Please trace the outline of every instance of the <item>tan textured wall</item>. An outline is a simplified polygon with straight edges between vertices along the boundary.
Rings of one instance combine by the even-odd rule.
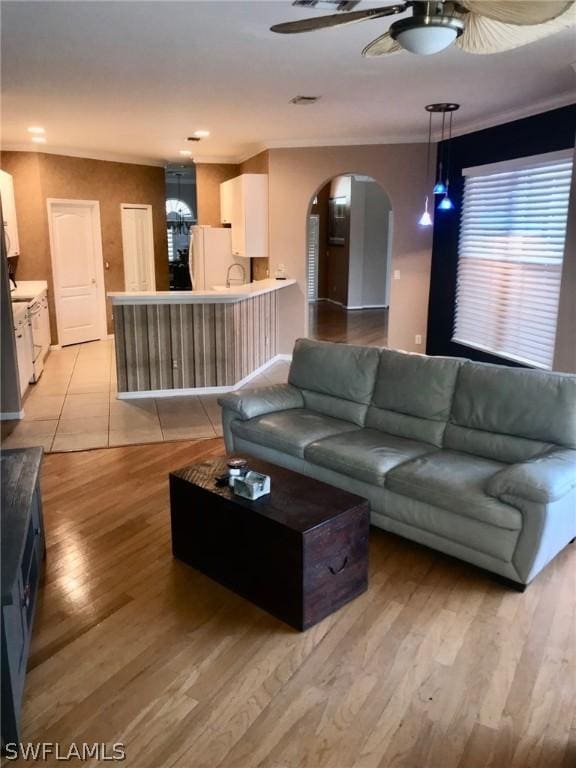
[[[221,226],[220,215],[220,184],[240,174],[239,165],[231,164],[207,164],[197,163],[196,168],[196,178],[198,221],[199,225]]]
[[[46,200],[52,198],[98,200],[100,204],[103,260],[109,263],[109,269],[104,271],[106,291],[124,291],[124,279],[120,203],[152,204],[153,215],[154,245],[157,290],[168,290],[168,270],[165,216],[165,181],[163,168],[38,153],[6,152],[2,154],[2,168],[13,176],[17,211],[21,255],[19,260],[17,277],[21,280],[48,280],[49,286],[52,342],[57,344],[57,332],[54,312],[52,275]],[[108,333],[113,331],[111,307],[107,301]]]
[[[308,208],[313,195],[330,179],[337,175],[356,173],[371,176],[385,189],[391,201],[393,215],[392,270],[400,270],[401,280],[391,280],[389,327],[389,346],[416,352],[425,350],[432,237],[432,229],[420,229],[418,222],[426,192],[426,144],[390,145],[283,149],[269,150],[270,228],[271,274],[279,263],[285,263],[289,276],[297,279],[299,284],[282,292],[280,300],[280,353],[291,353],[295,338],[308,334],[308,322],[306,296],[306,232]],[[423,344],[416,347],[415,334],[422,334]]]
[[[576,373],[576,149],[575,149],[565,246],[560,297],[553,369],[557,371]]]
[[[264,174],[268,173],[269,167],[269,153],[267,150],[253,156],[240,164],[238,172],[242,174],[247,173]]]

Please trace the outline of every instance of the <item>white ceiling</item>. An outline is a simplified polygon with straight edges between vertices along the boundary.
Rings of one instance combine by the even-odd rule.
[[[404,53],[376,59],[363,59],[360,53],[365,44],[386,30],[391,20],[369,21],[343,28],[295,36],[276,35],[268,31],[271,24],[327,12],[293,7],[285,0],[272,1],[146,2],[25,2],[2,2],[2,144],[7,148],[34,148],[25,129],[33,123],[45,126],[47,133],[46,151],[162,163],[180,160],[179,149],[192,148],[195,159],[237,161],[266,146],[412,141],[424,139],[427,125],[424,104],[437,101],[456,101],[463,105],[456,117],[457,132],[536,112],[574,100],[576,47],[573,29],[508,53],[486,56],[467,55],[454,48],[428,58]],[[298,107],[288,103],[297,94],[322,96],[317,105]],[[185,140],[195,129],[211,129],[211,137],[191,146]],[[358,8],[383,4],[364,2]]]

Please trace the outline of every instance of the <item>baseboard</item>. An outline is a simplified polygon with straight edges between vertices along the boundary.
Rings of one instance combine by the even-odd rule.
[[[117,392],[117,399],[122,400],[127,400],[149,398],[165,398],[186,396],[193,395],[201,395],[224,394],[234,391],[242,387],[261,374],[277,362],[285,360],[291,360],[292,355],[276,355],[266,363],[238,382],[233,385],[216,387],[192,388],[187,388],[122,392]]]
[[[58,344],[54,344],[56,345],[51,345],[49,349],[51,350],[49,351],[57,351],[61,349],[61,346]]]
[[[6,412],[0,413],[0,421],[19,420],[23,419],[24,415],[24,410],[21,410],[17,412]]]
[[[344,304],[341,302],[328,298],[320,298],[316,300],[318,301],[322,301],[334,304],[343,308],[346,308]]]
[[[343,305],[346,310],[353,311],[357,310],[380,309],[387,309],[389,305],[380,304],[378,305],[372,305],[350,306],[345,306]]]

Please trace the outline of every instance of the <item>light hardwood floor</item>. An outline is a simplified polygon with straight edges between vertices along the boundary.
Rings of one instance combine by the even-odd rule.
[[[126,743],[128,768],[566,768],[576,765],[575,623],[575,547],[569,547],[522,595],[509,590],[475,569],[380,531],[371,532],[371,580],[368,592],[306,633],[298,633],[170,556],[167,472],[189,463],[224,452],[221,439],[49,455],[45,459],[42,479],[48,549],[45,584],[36,622],[23,714],[23,740]]]

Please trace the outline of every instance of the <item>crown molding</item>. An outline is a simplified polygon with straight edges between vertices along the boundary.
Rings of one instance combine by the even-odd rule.
[[[565,92],[548,98],[543,99],[528,106],[517,107],[502,111],[497,114],[470,121],[459,121],[456,113],[452,135],[456,137],[539,114],[576,103],[576,98],[573,92]],[[427,132],[420,133],[407,133],[402,135],[373,137],[335,139],[328,140],[316,139],[306,139],[286,141],[269,141],[262,145],[262,150],[300,148],[351,146],[410,143],[427,143]],[[435,129],[432,134],[432,141],[437,142],[441,140],[441,132]]]
[[[408,143],[420,143],[427,140],[427,136],[412,134],[408,134],[401,136],[381,136],[320,139],[310,139],[284,140],[270,141],[265,143],[265,149],[269,150],[274,149],[308,148],[321,147],[358,146],[397,144]]]
[[[195,155],[191,159],[196,164],[229,164],[236,165],[243,161],[237,156],[209,156]],[[252,153],[247,157],[253,157]]]
[[[508,110],[500,112],[496,115],[484,117],[478,120],[459,123],[455,116],[454,125],[453,136],[459,136],[512,122],[521,119],[537,115],[563,107],[576,104],[576,97],[573,91],[569,91],[544,99],[543,99],[528,106],[512,108]],[[434,139],[439,140],[438,134]]]
[[[206,156],[198,155],[189,159],[196,164],[222,164],[239,165],[265,151],[277,149],[284,149],[333,147],[423,143],[427,142],[427,131],[411,132],[400,135],[324,139],[320,138],[287,140],[276,140],[261,142],[239,155]],[[453,137],[460,136],[539,114],[576,103],[576,99],[572,91],[567,91],[525,106],[517,107],[475,120],[467,121],[456,118],[454,122]],[[40,154],[50,154],[81,158],[133,164],[164,168],[177,162],[162,159],[91,150],[73,149],[62,147],[39,147],[35,145],[21,143],[2,145],[2,151],[30,152]],[[433,131],[432,140],[437,143],[441,137],[439,131]],[[423,115],[423,129],[426,122]]]
[[[149,158],[85,149],[74,149],[63,147],[44,147],[40,148],[39,145],[32,145],[28,143],[19,143],[15,144],[3,144],[0,151],[27,152],[37,154],[45,154],[97,160],[149,166],[154,167],[165,167],[166,162],[160,159]]]

